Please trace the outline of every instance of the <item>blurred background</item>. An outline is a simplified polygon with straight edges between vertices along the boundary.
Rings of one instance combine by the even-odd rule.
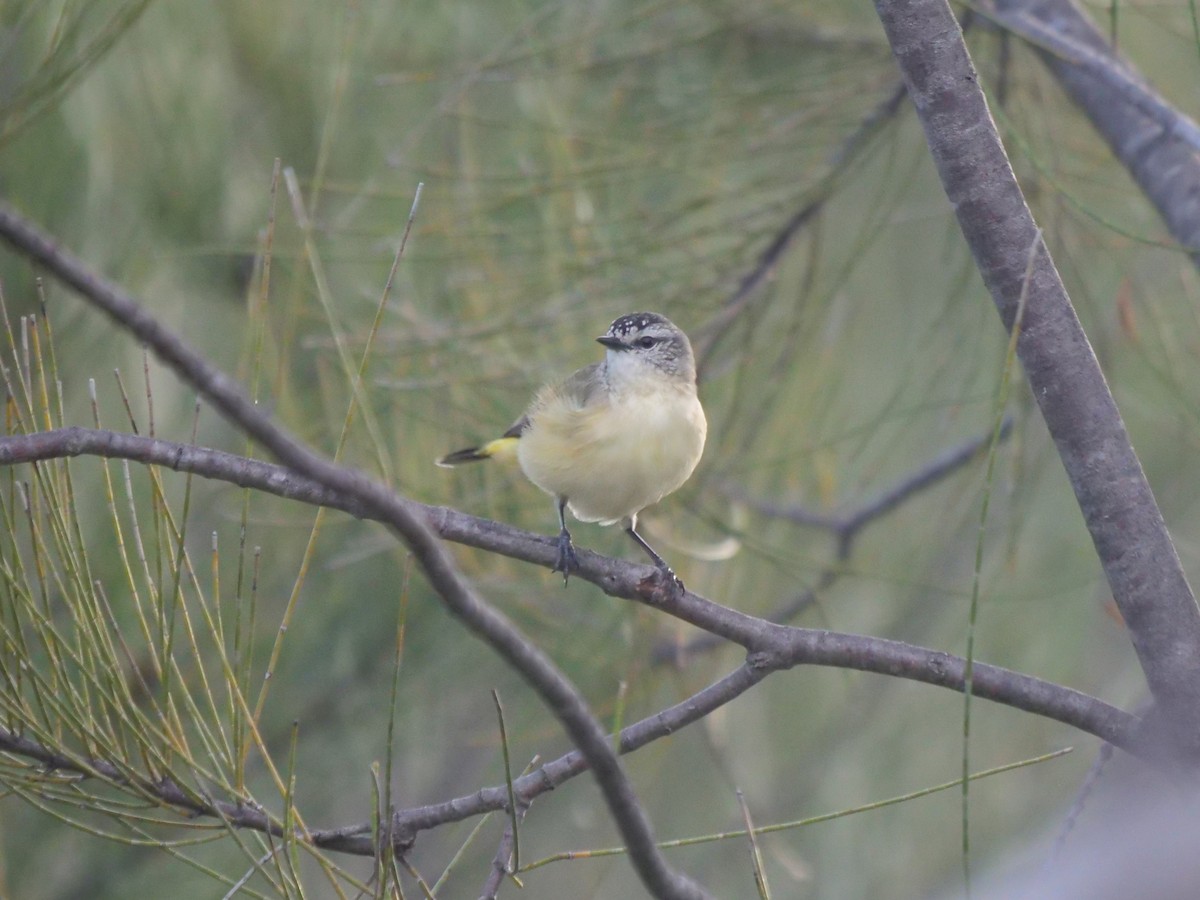
[[[835,573],[796,624],[866,633],[964,653],[985,469],[982,456],[868,527],[840,562],[832,534],[756,512],[754,498],[830,514],[852,510],[948,449],[991,431],[1007,341],[942,193],[911,109],[891,103],[898,77],[871,7],[837,2],[617,0],[583,4],[526,0],[184,2],[180,0],[11,0],[0,4],[0,193],[258,392],[282,422],[327,454],[335,451],[352,392],[348,376],[370,345],[365,396],[342,455],[413,498],[553,534],[553,505],[512,467],[434,468],[434,457],[505,429],[542,381],[600,358],[594,338],[623,312],[658,310],[689,332],[700,351],[710,442],[695,478],[644,518],[647,534],[692,589],[720,603],[763,616]],[[399,620],[405,624],[392,745],[392,801],[400,807],[446,800],[505,780],[492,688],[502,696],[514,768],[569,749],[554,719],[517,677],[447,615],[384,530],[331,513],[314,538],[314,510],[164,473],[166,502],[188,522],[188,547],[205,573],[214,531],[224,579],[199,578],[215,603],[229,602],[244,516],[247,548],[261,547],[249,689],[256,696],[290,598],[295,602],[260,723],[275,761],[295,773],[295,804],[311,828],[370,821],[374,763],[385,761]],[[1147,203],[1027,48],[979,25],[968,38],[1017,171],[1108,377],[1190,575],[1197,576],[1200,282]],[[846,809],[955,779],[962,767],[963,698],[923,685],[831,669],[780,672],[718,713],[625,759],[660,838],[685,838],[741,828],[738,788],[758,826]],[[998,450],[983,551],[977,658],[1069,685],[1130,709],[1144,685],[1056,455],[1018,373],[1008,404],[1016,427]],[[688,627],[584,583],[466,548],[454,549],[466,573],[575,679],[602,720],[631,722],[687,697],[742,662],[736,647],[662,657],[696,636]],[[140,833],[61,802],[42,810],[17,790],[0,801],[0,895],[16,898],[220,897],[257,856],[216,828],[171,851],[136,844]],[[778,898],[922,897],[963,877],[958,790],[761,838],[767,876]],[[979,702],[972,708],[971,769],[985,769],[1073,745],[1073,755],[974,784],[969,807],[972,869],[994,873],[1015,852],[1036,868],[1048,856],[1099,742],[1052,722]],[[142,351],[74,297],[46,283],[67,423],[91,424],[88,378],[96,378],[103,422],[128,428],[114,367],[146,426]],[[1168,99],[1190,102],[1200,60],[1186,2],[1090,6]],[[583,776],[536,801],[521,830],[522,860],[618,843],[591,779]],[[431,885],[466,844],[439,897],[476,897],[505,824],[496,815],[468,842],[474,820],[421,834],[408,860]],[[128,592],[96,461],[73,462],[90,565],[119,615]],[[555,863],[523,875],[529,898],[642,896],[628,863],[620,857]],[[733,840],[670,851],[670,859],[723,898],[755,895],[746,843]],[[156,434],[190,440],[194,395],[151,361]],[[36,272],[6,252],[0,267],[10,317],[38,309]],[[578,525],[576,542],[603,553],[639,558],[620,530]],[[371,328],[418,183],[421,207],[377,330]],[[801,210],[809,211],[759,287],[738,295],[775,239]],[[246,441],[202,409],[197,441],[241,453]],[[246,778],[260,803],[278,813],[282,801],[252,754]],[[297,863],[309,897],[332,894],[308,861]],[[297,194],[271,179],[275,160],[294,171]],[[123,838],[115,842],[64,825],[61,815]],[[370,878],[370,861],[338,858],[358,878]],[[149,476],[134,468],[134,495],[148,497]]]

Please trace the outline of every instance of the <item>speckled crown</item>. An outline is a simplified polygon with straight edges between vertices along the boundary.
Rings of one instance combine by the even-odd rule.
[[[623,337],[642,330],[651,325],[662,324],[671,325],[670,321],[657,313],[647,312],[639,312],[630,314],[620,317],[613,322],[609,329],[609,333],[618,337]]]

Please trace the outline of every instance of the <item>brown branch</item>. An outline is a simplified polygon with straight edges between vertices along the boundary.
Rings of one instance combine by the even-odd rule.
[[[490,605],[459,572],[452,557],[415,505],[363,475],[315,454],[270,420],[233,379],[215,367],[145,310],[130,294],[103,278],[6,204],[0,204],[0,236],[15,250],[34,261],[144,343],[162,361],[212,402],[221,414],[293,470],[334,491],[355,499],[396,534],[410,550],[430,585],[450,612],[511,665],[535,690],[591,764],[592,771],[629,852],[630,861],[649,891],[657,897],[695,898],[707,895],[699,886],[675,871],[666,861],[655,842],[650,822],[605,734],[578,690],[542,651],[530,642],[508,619]]]
[[[946,0],[876,0],[877,9],[912,99],[944,187],[1005,327],[1011,329],[1023,288],[1029,291],[1017,353],[1068,475],[1098,555],[1156,702],[1162,707],[1174,746],[1194,761],[1200,754],[1200,612],[1111,394],[1013,174],[958,27]],[[1036,262],[1027,273],[1031,247],[1037,247]]]

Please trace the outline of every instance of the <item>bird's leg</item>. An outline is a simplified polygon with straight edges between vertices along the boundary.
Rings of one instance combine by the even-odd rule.
[[[552,571],[562,573],[564,577],[564,587],[568,584],[570,571],[577,568],[579,564],[570,534],[565,523],[565,510],[567,503],[567,498],[560,496],[557,500],[557,509],[560,526],[560,532],[558,538],[558,558]]]
[[[636,513],[627,519],[626,531],[630,536],[645,552],[658,570],[668,590],[677,591],[682,594],[684,587],[683,583],[660,555],[638,533],[636,529]]]

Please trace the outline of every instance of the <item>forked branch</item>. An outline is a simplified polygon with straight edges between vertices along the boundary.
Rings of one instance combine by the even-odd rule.
[[[1156,503],[1095,356],[1023,196],[993,122],[958,25],[946,0],[876,0],[877,8],[922,126],[942,183],[1005,327],[1012,328],[1021,294],[1027,285],[1028,301],[1016,350],[1060,456],[1156,703],[1162,708],[1174,748],[1193,762],[1200,758],[1200,613]],[[1029,268],[1030,247],[1037,247],[1035,264]]]

